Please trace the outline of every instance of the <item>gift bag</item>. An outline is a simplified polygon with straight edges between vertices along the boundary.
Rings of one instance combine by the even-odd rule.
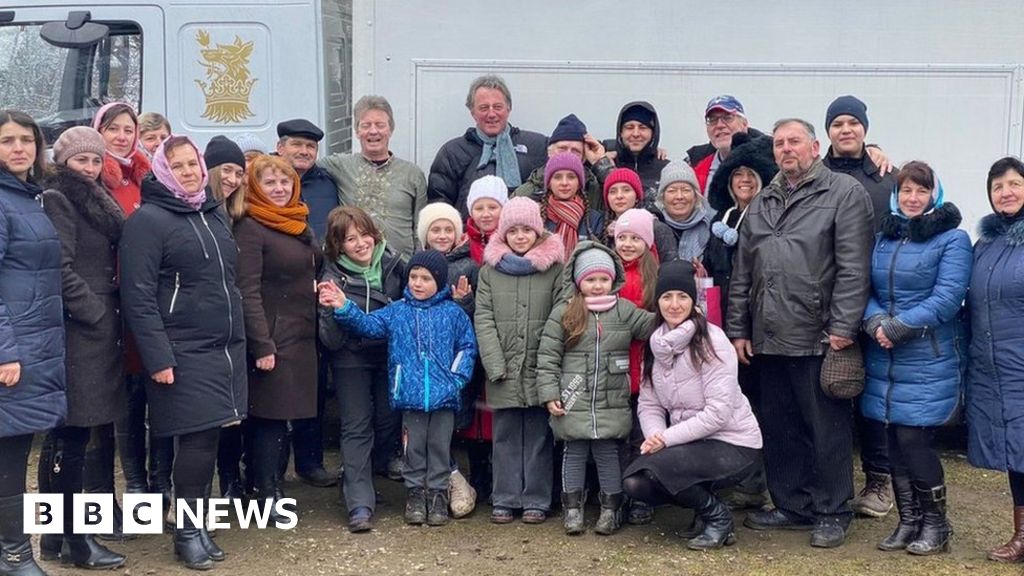
[[[704,289],[704,298],[706,306],[705,312],[708,322],[722,328],[723,324],[721,301],[721,287],[717,286],[712,286]]]

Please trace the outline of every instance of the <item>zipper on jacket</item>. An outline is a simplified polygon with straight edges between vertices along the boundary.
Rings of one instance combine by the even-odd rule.
[[[174,291],[173,291],[169,307],[168,315],[170,316],[174,310],[176,301],[179,294],[180,284],[180,272],[176,272],[175,275]]]
[[[209,254],[205,243],[198,229],[191,218],[185,217],[191,226],[196,236],[200,243],[205,259],[209,259]],[[206,222],[205,218],[201,212],[200,215],[207,229],[213,237],[212,231]],[[219,253],[219,247],[218,250]]]
[[[893,317],[895,310],[895,265],[898,254],[901,248],[908,242],[909,238],[905,238],[896,244],[890,262],[888,278],[889,298],[889,307],[888,312],[890,317]],[[888,354],[889,360],[887,373],[889,382],[886,392],[885,407],[885,415],[884,422],[887,427],[889,423],[891,404],[892,390],[895,384],[894,377],[894,354],[892,349],[888,349]]]
[[[222,287],[225,294],[228,314],[229,330],[228,337],[225,341],[223,351],[228,363],[230,375],[233,381],[235,369],[230,353],[229,346],[234,333],[234,325],[230,291],[226,281],[226,271],[221,250],[212,229],[209,225],[204,213],[198,212],[203,223],[210,235],[217,254],[221,273]],[[234,389],[232,385],[230,394],[232,401],[232,407],[235,416],[240,416],[235,401]],[[206,249],[204,243],[203,248],[205,253]],[[194,223],[192,228],[196,229]],[[192,223],[191,219],[188,220]]]
[[[395,382],[394,389],[392,393],[392,397],[395,402],[397,402],[400,388],[401,384],[401,380],[402,364],[397,364],[395,372]]]
[[[598,312],[594,312],[595,323],[598,324],[596,332],[596,347],[591,405],[592,438],[597,439],[598,437],[596,407],[597,388],[599,375],[599,369],[601,354],[601,331],[599,327],[600,317]]]

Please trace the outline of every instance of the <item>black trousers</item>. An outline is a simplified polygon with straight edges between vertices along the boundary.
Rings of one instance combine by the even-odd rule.
[[[857,409],[855,413],[855,428],[860,446],[860,456],[862,473],[888,474],[893,473],[892,466],[890,462],[891,450],[888,444],[889,436],[884,423],[863,416],[861,410]]]
[[[28,459],[34,434],[25,434],[16,436],[0,437],[0,498],[19,495],[24,493],[26,488],[26,479]]]
[[[886,427],[888,448],[892,474],[909,477],[915,484],[924,487],[936,487],[944,484],[944,473],[940,459],[933,446],[933,442],[936,429],[932,427],[920,427],[891,424]],[[871,420],[879,424],[883,423]]]
[[[172,476],[176,498],[202,498],[206,496],[205,490],[211,484],[217,455],[220,432],[220,427],[182,435],[174,437],[175,458],[173,463]]]
[[[1014,504],[1014,506],[1024,506],[1024,473],[1009,470],[1008,473],[1008,477]]]
[[[825,395],[820,386],[820,371],[824,356],[795,357],[764,355],[759,357],[759,369],[761,380],[761,424],[764,442],[764,453],[768,488],[776,507],[796,518],[839,517],[849,518],[853,516],[848,503],[853,496],[852,459],[852,401],[831,399]]]
[[[73,501],[74,495],[82,492],[86,447],[89,441],[92,428],[64,426],[50,431],[45,438],[40,453],[40,459],[37,473],[40,492],[59,492],[63,494],[64,510],[64,535],[71,535],[73,530]]]

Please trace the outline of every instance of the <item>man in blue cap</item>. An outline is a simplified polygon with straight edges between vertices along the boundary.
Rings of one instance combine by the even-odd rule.
[[[705,112],[705,124],[709,142],[689,148],[686,153],[686,161],[694,168],[702,193],[706,192],[708,186],[722,161],[727,158],[731,148],[733,133],[749,133],[752,137],[761,136],[763,133],[749,127],[744,108],[741,102],[732,95],[719,95],[709,100]]]

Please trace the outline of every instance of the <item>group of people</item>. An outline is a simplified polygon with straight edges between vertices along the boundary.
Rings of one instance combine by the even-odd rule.
[[[388,148],[395,121],[386,98],[363,96],[353,110],[360,152],[317,157],[322,130],[304,118],[280,122],[273,152],[252,135],[212,138],[204,151],[160,117],[115,101],[98,109],[92,126],[68,128],[53,143],[52,163],[39,124],[19,111],[0,114],[0,574],[42,574],[20,520],[33,435],[44,434],[38,470],[39,491],[63,493],[68,509],[76,492],[114,492],[114,457],[119,453],[127,491],[158,493],[193,510],[215,493],[264,501],[278,518],[284,471],[293,454],[297,477],[317,487],[339,482],[324,466],[322,428],[325,401],[333,390],[339,404],[342,490],[350,532],[366,532],[375,524],[375,475],[402,479],[407,489],[405,522],[441,526],[489,500],[491,523],[543,523],[559,502],[567,535],[585,533],[587,496],[596,487],[598,535],[653,521],[656,506],[677,505],[694,511],[687,547],[706,551],[736,542],[732,509],[752,508],[743,525],[755,530],[808,530],[812,547],[840,547],[854,514],[884,517],[895,504],[899,523],[877,547],[927,556],[950,549],[945,480],[934,433],[966,412],[970,463],[1008,473],[1014,504],[1014,535],[988,556],[1003,563],[1024,561],[1024,435],[1014,415],[1024,383],[1024,246],[1024,163],[1010,156],[993,163],[985,186],[993,213],[982,219],[974,247],[932,166],[916,160],[892,171],[881,147],[866,144],[867,105],[853,96],[838,97],[825,112],[829,146],[822,156],[813,123],[783,118],[766,135],[749,126],[740,100],[726,94],[710,100],[704,112],[708,140],[674,162],[659,146],[660,122],[652,104],[632,101],[619,111],[616,139],[601,142],[572,113],[547,136],[511,126],[512,95],[502,78],[488,74],[473,81],[465,100],[475,125],[441,147],[427,175]],[[88,535],[74,534],[67,514],[64,533],[41,537],[40,557],[97,569],[121,566],[126,559]],[[203,524],[185,515],[173,533],[175,556],[188,568],[206,570],[226,557]],[[834,361],[864,365],[863,393],[855,400],[835,395],[821,376]],[[859,437],[866,487],[854,495],[853,436]],[[454,455],[453,446],[465,447],[467,468]]]

